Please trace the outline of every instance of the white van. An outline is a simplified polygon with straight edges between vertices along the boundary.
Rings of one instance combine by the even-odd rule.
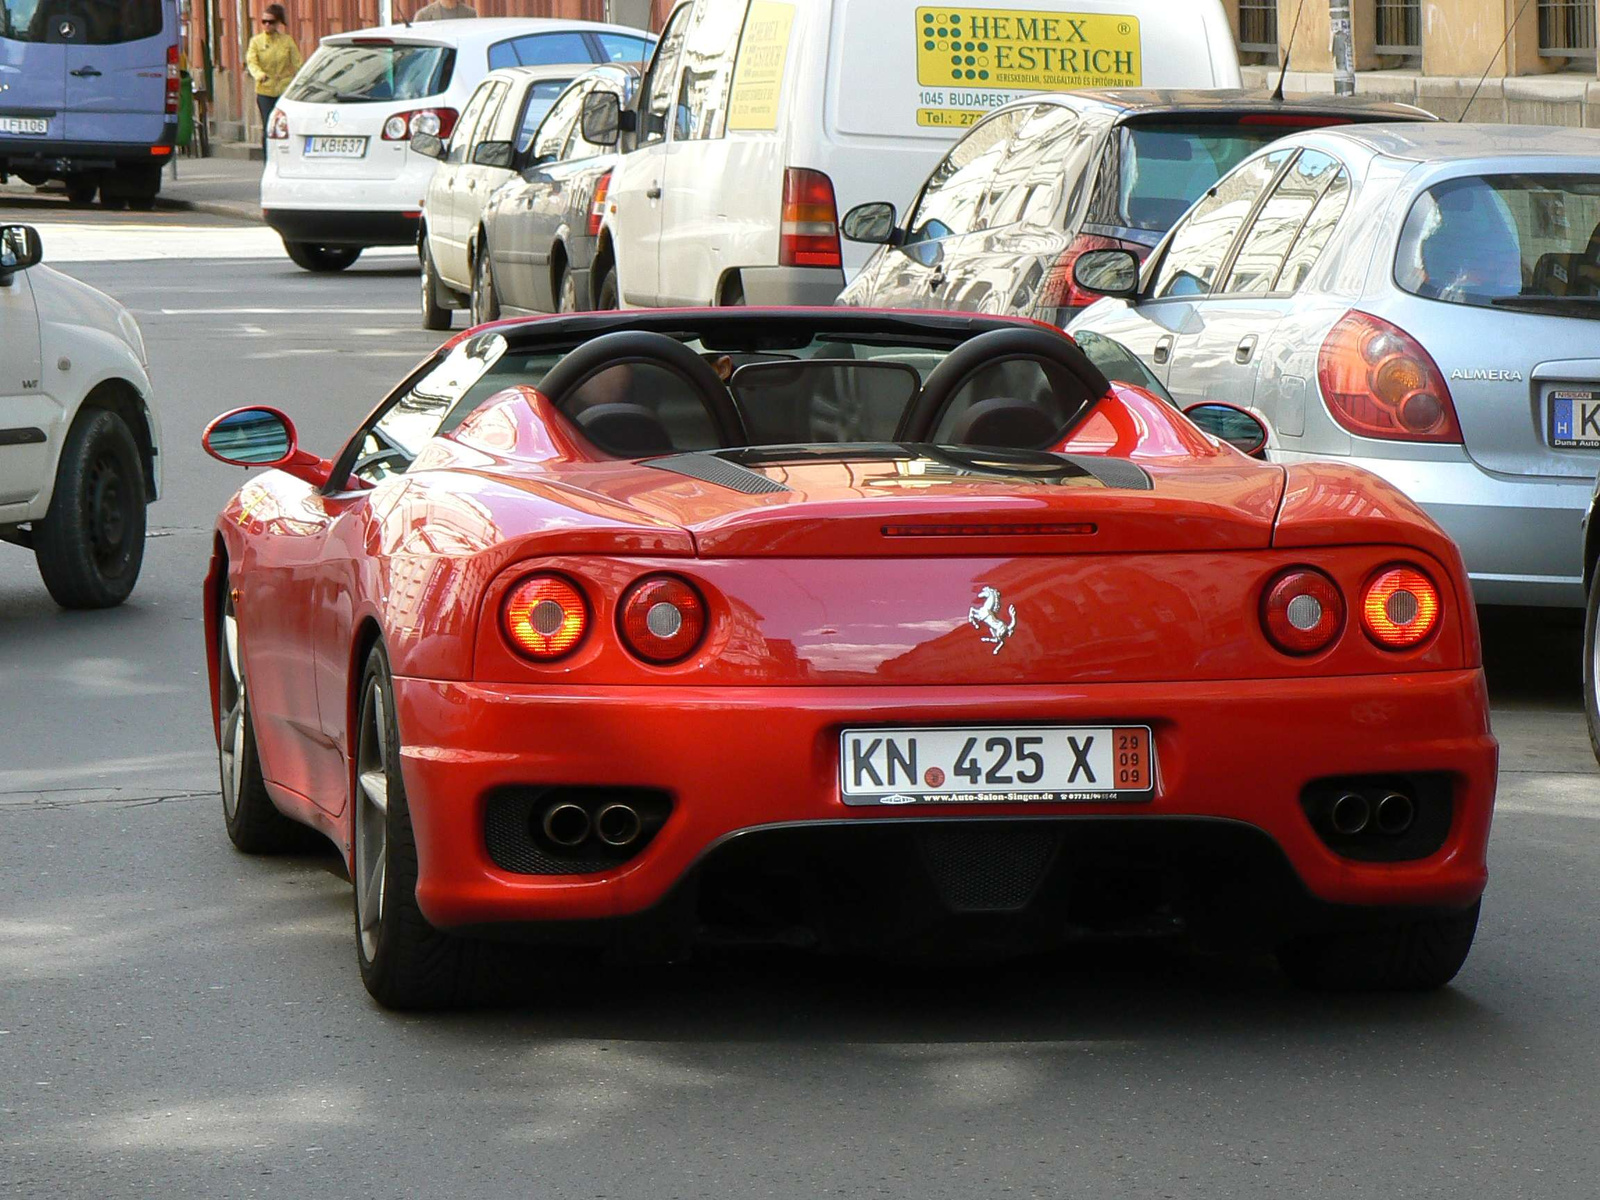
[[[838,242],[837,215],[866,200],[892,198],[903,209],[957,135],[987,112],[1027,92],[1103,87],[1240,87],[1236,46],[1220,0],[1013,0],[1004,7],[956,7],[917,0],[689,0],[672,11],[631,111],[617,113],[615,99],[597,95],[585,115],[586,133],[619,144],[622,154],[611,183],[589,306],[616,294],[626,306],[721,304],[830,304],[867,256],[867,248]]]

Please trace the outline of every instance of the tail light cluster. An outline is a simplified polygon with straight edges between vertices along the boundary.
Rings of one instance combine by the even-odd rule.
[[[1345,628],[1346,604],[1337,582],[1314,567],[1292,567],[1274,576],[1262,595],[1261,622],[1269,641],[1284,653],[1299,656],[1315,654],[1331,647]],[[1395,563],[1376,572],[1363,584],[1358,610],[1363,631],[1373,643],[1384,650],[1403,651],[1423,645],[1437,629],[1443,611],[1440,590],[1420,567]]]
[[[1150,249],[1138,243],[1094,234],[1080,234],[1075,237],[1046,275],[1037,294],[1036,309],[1040,318],[1055,319],[1055,310],[1066,308],[1082,308],[1100,299],[1099,295],[1079,291],[1073,280],[1073,268],[1077,258],[1088,251],[1107,249],[1126,249],[1135,253],[1143,261]]]
[[[596,183],[589,211],[587,225],[588,237],[597,238],[601,232],[612,174],[609,170],[600,176]]]
[[[653,665],[666,665],[686,659],[699,646],[707,626],[707,606],[699,591],[685,579],[671,575],[655,573],[633,582],[622,595],[616,614],[617,633],[627,651]],[[540,572],[523,578],[508,592],[502,604],[501,625],[508,640],[522,655],[538,663],[551,663],[567,657],[585,643],[593,624],[591,609],[580,587],[567,576]]]
[[[1335,420],[1348,431],[1366,437],[1415,442],[1460,443],[1462,436],[1447,383],[1431,357],[1415,339],[1391,323],[1359,311],[1351,311],[1334,326],[1319,349],[1318,376],[1321,391]]]
[[[393,114],[385,120],[381,135],[384,141],[407,141],[419,134],[430,134],[445,140],[449,137],[458,119],[457,111],[450,108],[439,107],[415,110]]]
[[[281,109],[273,108],[269,119],[267,135],[269,139],[276,140],[287,139],[289,135],[289,125],[287,116]]]
[[[180,90],[181,82],[179,49],[176,44],[167,46],[165,76],[165,115],[176,117],[179,111]]]
[[[814,170],[790,168],[784,173],[779,259],[780,265],[807,267],[841,267],[842,258],[835,193],[831,180],[826,174]]]

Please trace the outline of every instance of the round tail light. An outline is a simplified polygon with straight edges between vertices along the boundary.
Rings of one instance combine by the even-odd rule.
[[[1397,565],[1383,569],[1367,584],[1362,601],[1362,619],[1367,635],[1380,646],[1389,649],[1407,649],[1419,645],[1433,633],[1439,621],[1442,606],[1438,589],[1427,575],[1415,567]]]
[[[588,611],[582,594],[572,582],[561,576],[544,574],[530,576],[520,581],[507,595],[502,611],[504,629],[509,640],[525,656],[541,662],[554,661],[567,655],[581,643],[587,631]]]
[[[1345,613],[1343,597],[1334,581],[1321,572],[1308,567],[1296,567],[1282,572],[1271,581],[1263,597],[1262,623],[1269,640],[1283,652],[1296,655],[1308,655],[1325,649],[1335,640],[1343,626]]]
[[[632,652],[650,663],[665,664],[686,658],[698,645],[706,627],[706,605],[700,594],[692,585],[675,576],[649,576],[634,583],[623,596],[619,611],[621,637]]]
[[[391,115],[385,122],[382,131],[383,140],[405,140],[409,138],[410,132],[407,118],[401,114]]]

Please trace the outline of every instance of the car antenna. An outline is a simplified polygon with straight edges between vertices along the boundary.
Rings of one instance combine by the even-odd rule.
[[[1286,74],[1289,66],[1293,43],[1297,30],[1300,17],[1303,11],[1305,0],[1300,0],[1291,29],[1290,37],[1284,51],[1284,60],[1280,71],[1280,75],[1271,98],[1275,102],[1284,102],[1284,87]]]
[[[1509,23],[1505,36],[1497,48],[1491,55],[1461,114],[1457,119],[1457,123],[1462,123],[1493,65],[1494,60],[1505,48],[1515,28],[1528,6],[1529,0],[1523,0],[1513,20]]]

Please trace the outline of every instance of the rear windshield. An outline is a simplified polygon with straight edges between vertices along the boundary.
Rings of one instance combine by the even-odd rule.
[[[284,99],[317,103],[355,103],[420,100],[438,94],[448,86],[455,51],[441,46],[393,44],[325,44],[319,48],[296,76]]]
[[[1177,123],[1168,125],[1141,124],[1123,129],[1118,213],[1127,227],[1165,233],[1217,180],[1254,151],[1284,136],[1283,128],[1271,126],[1244,126],[1234,123],[1201,124]]]
[[[76,0],[66,5],[48,0],[0,0],[0,39],[24,42],[63,42],[98,45],[124,43],[156,36],[163,30],[163,0]],[[69,23],[75,27],[71,34],[64,34],[60,27]]]
[[[1414,202],[1401,233],[1395,265],[1395,279],[1401,288],[1421,297],[1463,305],[1520,309],[1574,316],[1595,316],[1600,308],[1600,175],[1541,174],[1470,177],[1447,181],[1427,190]]]

